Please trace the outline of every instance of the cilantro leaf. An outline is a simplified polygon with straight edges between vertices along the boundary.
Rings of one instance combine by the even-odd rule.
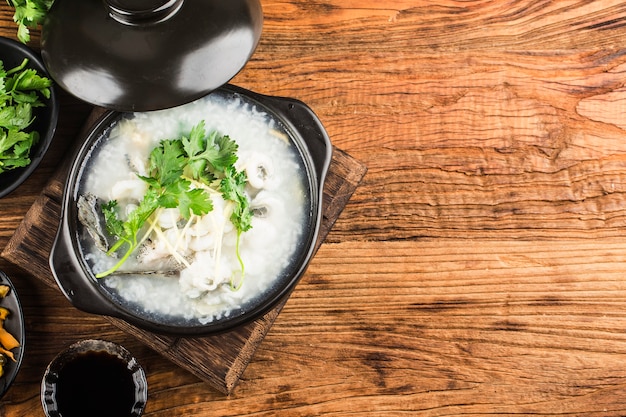
[[[201,189],[190,189],[178,195],[178,206],[182,216],[186,219],[189,219],[192,212],[197,215],[203,215],[213,210],[212,202],[207,194]]]
[[[235,141],[226,135],[222,136],[218,136],[216,133],[212,136],[215,138],[214,142],[219,150],[218,156],[211,161],[216,170],[223,172],[228,168],[234,165],[238,158],[236,154],[238,147]]]
[[[102,211],[105,219],[105,225],[109,233],[115,236],[121,237],[124,233],[124,229],[123,222],[118,218],[116,210],[118,204],[116,200],[112,200],[100,206]]]
[[[188,168],[191,173],[191,177],[208,184],[223,174],[226,168],[233,165],[238,159],[237,154],[238,146],[235,141],[226,136],[219,135],[215,130],[208,135],[206,133],[204,121],[202,121],[191,130],[189,137],[183,137],[182,142],[188,161]]]
[[[220,183],[220,190],[226,200],[232,201],[236,204],[230,219],[239,233],[249,230],[251,226],[252,213],[249,206],[249,202],[245,192],[245,186],[247,182],[247,177],[245,171],[238,172],[233,165],[225,170],[225,176]]]
[[[183,172],[185,161],[181,144],[179,140],[165,140],[160,143],[160,145],[153,149],[149,158],[149,169],[154,179],[161,185],[165,185],[177,181]]]
[[[7,3],[15,9],[13,17],[14,22],[18,24],[17,37],[22,43],[26,43],[30,41],[30,29],[35,29],[42,23],[54,0],[7,0]]]

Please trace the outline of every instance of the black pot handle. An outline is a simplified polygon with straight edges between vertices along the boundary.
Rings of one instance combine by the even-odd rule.
[[[283,114],[285,118],[291,122],[307,144],[316,170],[317,178],[319,184],[323,184],[332,155],[332,148],[330,140],[326,131],[319,119],[307,105],[300,101],[290,98],[284,98],[274,97],[270,99],[277,112]]]
[[[102,301],[103,298],[96,288],[96,285],[90,285],[82,274],[81,266],[72,247],[72,239],[70,235],[69,228],[62,215],[61,224],[51,251],[49,261],[53,276],[62,292],[74,307],[85,312],[101,315],[114,316],[115,312],[111,307]]]
[[[231,85],[226,86],[235,92],[239,92],[255,99],[281,117],[295,132],[299,133],[306,144],[310,153],[316,173],[316,178],[319,184],[323,184],[332,156],[332,145],[329,137],[323,125],[317,116],[308,105],[296,99],[292,98],[264,95]]]

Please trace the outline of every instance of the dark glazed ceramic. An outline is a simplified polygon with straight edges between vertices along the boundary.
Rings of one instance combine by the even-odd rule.
[[[46,105],[32,110],[36,121],[27,129],[37,131],[40,135],[39,141],[31,150],[31,162],[28,166],[5,172],[0,175],[0,198],[12,192],[28,178],[37,167],[46,153],[53,139],[57,127],[59,108],[54,86],[50,88],[51,95],[49,99],[42,99]],[[27,68],[35,69],[42,76],[49,76],[40,56],[25,45],[11,39],[0,37],[0,57],[6,70],[13,68],[21,64],[25,57],[29,60]]]
[[[77,204],[81,171],[89,156],[112,123],[121,118],[121,113],[113,111],[106,113],[85,139],[81,148],[77,150],[67,181],[63,200],[61,224],[50,257],[50,265],[57,283],[70,302],[77,308],[87,312],[120,318],[136,326],[153,332],[183,336],[205,335],[231,329],[257,318],[269,310],[291,292],[305,271],[314,252],[322,215],[323,186],[332,155],[332,146],[325,130],[316,115],[303,103],[293,99],[264,96],[233,86],[227,85],[211,93],[234,97],[251,104],[271,115],[283,125],[297,148],[306,170],[310,202],[308,224],[294,259],[275,285],[245,309],[239,309],[226,316],[207,324],[195,323],[173,324],[168,321],[144,315],[136,309],[107,292],[104,287],[93,275],[80,252]]]
[[[40,397],[44,412],[47,417],[63,417],[59,411],[56,395],[57,391],[57,383],[59,375],[64,366],[80,355],[90,353],[97,352],[109,355],[120,359],[127,365],[127,369],[132,373],[132,377],[134,384],[134,403],[128,415],[132,417],[138,417],[142,415],[148,398],[148,390],[145,372],[137,360],[127,349],[120,345],[109,341],[93,339],[88,339],[74,343],[55,357],[48,366],[45,371],[42,379]],[[84,381],[86,385],[91,381]],[[94,378],[99,377],[94,374]]]
[[[225,84],[243,68],[257,46],[261,34],[263,17],[260,0],[55,0],[43,24],[41,42],[42,56],[52,78],[63,88],[78,98],[95,105],[120,111],[145,111],[169,108],[192,101]]]

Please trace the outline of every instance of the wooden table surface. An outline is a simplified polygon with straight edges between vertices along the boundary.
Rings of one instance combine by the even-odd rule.
[[[367,166],[369,170],[231,394],[224,395],[101,318],[76,311],[59,292],[3,259],[0,268],[12,276],[25,308],[28,343],[23,366],[13,387],[0,402],[0,416],[42,416],[38,387],[46,365],[61,349],[80,339],[96,337],[123,343],[146,368],[150,394],[145,416],[381,416],[404,415],[437,416],[465,415],[626,416],[626,15],[626,3],[619,1],[486,1],[262,0],[265,22],[261,43],[247,66],[233,79],[233,83],[261,93],[298,98],[308,104],[324,122],[333,144]],[[0,202],[0,247],[4,247],[53,172],[92,108],[64,94],[58,135],[45,161],[25,184]],[[11,8],[0,4],[0,36],[15,37]],[[40,39],[35,31],[31,45],[36,48]]]

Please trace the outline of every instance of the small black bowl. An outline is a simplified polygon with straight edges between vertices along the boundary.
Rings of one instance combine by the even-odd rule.
[[[0,199],[13,191],[27,179],[41,162],[53,139],[56,129],[58,120],[59,106],[53,85],[50,89],[51,94],[49,99],[41,98],[46,106],[33,109],[35,120],[28,129],[38,131],[40,135],[39,141],[31,150],[31,162],[28,166],[5,172],[0,174]],[[26,57],[29,61],[26,67],[34,69],[42,76],[50,78],[41,58],[37,53],[25,45],[9,38],[0,37],[0,59],[3,63],[6,71],[20,65]]]
[[[142,415],[148,398],[148,389],[145,371],[135,357],[123,346],[110,341],[95,339],[77,341],[57,355],[46,368],[41,384],[40,398],[45,415],[49,417],[57,417],[79,415],[114,415],[120,417],[138,417]]]
[[[12,350],[16,360],[14,362],[10,358],[4,366],[4,375],[0,376],[0,399],[4,396],[15,379],[21,365],[24,353],[25,329],[22,308],[16,291],[12,283],[6,274],[0,271],[0,285],[9,285],[10,289],[6,297],[0,299],[0,306],[8,309],[10,313],[4,324],[5,329],[15,337],[21,345]]]

